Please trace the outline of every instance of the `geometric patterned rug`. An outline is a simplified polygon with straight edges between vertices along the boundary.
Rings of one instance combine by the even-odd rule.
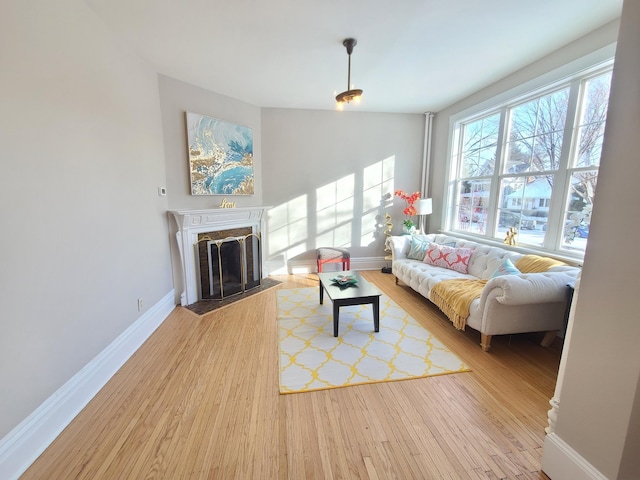
[[[467,366],[428,331],[383,293],[380,298],[380,332],[374,332],[371,304],[340,307],[339,336],[333,337],[332,303],[326,294],[324,305],[320,305],[318,287],[276,290],[279,346],[280,394],[295,393],[372,383],[402,380],[470,371]]]

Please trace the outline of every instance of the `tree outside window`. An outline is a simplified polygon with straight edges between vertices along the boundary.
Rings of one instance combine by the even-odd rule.
[[[583,78],[574,79],[549,91],[532,95],[517,103],[504,105],[481,117],[458,122],[456,140],[453,151],[458,152],[455,167],[453,217],[450,221],[450,228],[474,235],[503,239],[508,228],[518,228],[518,244],[582,255],[587,243],[591,210],[595,194],[608,103],[611,72],[609,68]]]

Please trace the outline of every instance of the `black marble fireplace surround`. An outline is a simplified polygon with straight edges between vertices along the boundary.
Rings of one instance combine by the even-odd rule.
[[[198,234],[198,258],[200,286],[200,300],[220,300],[235,294],[243,293],[247,290],[259,286],[261,282],[260,239],[259,235],[253,233],[251,228],[228,229]]]

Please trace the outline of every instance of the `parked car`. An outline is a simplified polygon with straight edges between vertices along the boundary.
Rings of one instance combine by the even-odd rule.
[[[501,211],[499,218],[499,226],[504,227],[514,227],[519,228],[525,230],[532,230],[536,229],[537,225],[537,220],[535,217],[525,216],[518,212]]]
[[[579,225],[576,229],[575,233],[575,237],[582,238],[587,238],[589,234],[589,225],[587,224],[585,225]]]

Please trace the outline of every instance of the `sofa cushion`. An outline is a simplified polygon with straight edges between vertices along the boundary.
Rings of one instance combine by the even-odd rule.
[[[511,275],[520,274],[521,272],[513,263],[509,258],[505,258],[501,264],[498,267],[492,277],[493,278],[503,275]]]
[[[413,236],[411,240],[411,244],[409,250],[407,254],[407,258],[417,260],[423,261],[428,247],[431,242],[427,240],[421,239],[415,236]]]
[[[469,248],[459,248],[431,243],[428,247],[424,259],[424,263],[450,269],[462,273],[467,273],[469,260],[473,249]]]

